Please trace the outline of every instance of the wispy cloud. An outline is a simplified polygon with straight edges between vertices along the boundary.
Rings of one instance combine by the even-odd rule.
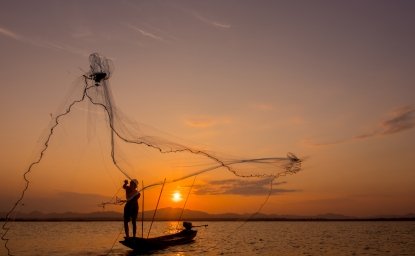
[[[51,42],[40,42],[36,45],[43,47],[52,49],[59,50],[72,53],[78,55],[85,56],[89,56],[89,53],[85,50],[75,47],[65,44],[61,43]]]
[[[387,119],[381,123],[381,127],[380,134],[385,135],[397,133],[403,131],[414,128],[415,126],[415,107],[413,106],[404,106],[399,108],[398,108],[393,111],[390,118]]]
[[[49,42],[37,39],[32,39],[15,32],[10,30],[3,27],[0,27],[0,35],[2,35],[20,42],[28,44],[39,47],[57,50],[60,50],[72,53],[83,56],[88,56],[88,54],[84,50],[61,43],[53,42]]]
[[[388,115],[388,117],[381,121],[373,131],[365,133],[362,133],[353,137],[352,139],[364,139],[376,136],[380,136],[389,135],[405,131],[411,129],[415,127],[415,107],[407,105],[408,106],[403,106],[395,109],[391,111]]]
[[[186,117],[184,121],[184,123],[188,126],[195,128],[208,128],[223,124],[227,124],[231,123],[231,122],[230,118],[224,117],[201,116],[200,116],[195,116],[191,117]]]
[[[22,38],[21,36],[14,32],[4,28],[0,27],[0,35],[1,35],[11,38],[15,40],[21,40]]]
[[[164,40],[161,36],[157,35],[153,32],[154,33],[145,30],[136,26],[135,26],[131,24],[126,24],[126,26],[135,31],[139,32],[142,36],[150,38],[156,40],[160,41],[164,41]]]
[[[206,24],[213,26],[220,29],[230,29],[232,26],[229,24],[212,20],[205,17],[195,11],[191,11],[192,16],[193,16],[200,21],[201,21]]]
[[[93,36],[93,34],[91,30],[87,27],[83,26],[79,26],[78,28],[77,26],[71,34],[72,37],[76,39],[83,39],[88,38]]]
[[[252,180],[229,179],[227,180],[216,180],[210,181],[203,185],[199,185],[195,186],[195,194],[200,195],[218,195],[220,194],[237,195],[253,196],[258,195],[265,195],[269,194],[270,190],[270,185],[271,179],[267,178],[268,179]],[[276,194],[292,192],[296,192],[298,190],[276,188],[274,187],[285,184],[287,182],[280,182],[278,183],[273,183],[272,194]]]
[[[252,104],[251,107],[256,110],[262,111],[266,112],[264,111],[271,111],[275,109],[275,108],[272,104],[266,103],[254,103],[256,104]]]
[[[343,139],[335,141],[323,143],[318,143],[309,141],[306,143],[315,146],[322,146],[338,144],[344,143],[355,140],[360,140],[367,139],[378,136],[385,136],[394,134],[409,130],[415,127],[415,107],[411,105],[407,105],[396,108],[389,113],[387,118],[382,121],[371,131],[359,134],[352,137],[348,139]]]

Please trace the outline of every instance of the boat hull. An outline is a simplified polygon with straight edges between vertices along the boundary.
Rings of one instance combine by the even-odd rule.
[[[194,241],[194,237],[196,236],[197,232],[196,230],[184,230],[174,234],[157,237],[149,238],[142,238],[134,237],[126,238],[122,241],[120,241],[121,244],[134,250],[143,251],[147,251],[158,250],[166,248],[172,246],[190,243]]]

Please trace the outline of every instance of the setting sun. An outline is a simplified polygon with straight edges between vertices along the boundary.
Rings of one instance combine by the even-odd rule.
[[[172,201],[177,202],[181,201],[182,200],[182,196],[180,192],[177,191],[173,193],[172,196]]]

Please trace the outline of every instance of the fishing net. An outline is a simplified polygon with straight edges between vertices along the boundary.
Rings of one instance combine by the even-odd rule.
[[[90,64],[90,70],[83,75],[80,82],[75,88],[70,96],[66,99],[66,103],[62,110],[53,116],[46,135],[36,158],[28,167],[23,174],[25,185],[19,198],[7,214],[3,229],[2,239],[7,247],[7,233],[9,229],[8,224],[14,211],[22,201],[30,183],[28,175],[42,160],[57,129],[67,116],[76,109],[76,105],[87,104],[89,109],[94,109],[91,113],[99,112],[104,114],[108,130],[111,160],[116,169],[127,179],[132,179],[141,174],[136,172],[138,163],[129,160],[129,156],[134,158],[151,151],[152,156],[147,159],[141,158],[140,165],[145,165],[154,160],[154,155],[161,155],[156,161],[176,161],[182,164],[174,166],[181,171],[167,171],[168,168],[173,169],[172,165],[165,167],[166,171],[160,180],[141,188],[141,190],[148,189],[159,185],[177,182],[203,174],[221,170],[236,178],[255,178],[268,181],[271,186],[275,179],[282,175],[297,173],[301,168],[301,159],[289,152],[286,157],[240,158],[222,154],[183,142],[183,140],[174,137],[149,126],[132,121],[125,117],[117,108],[111,92],[111,86],[109,82],[113,72],[113,66],[110,60],[94,52],[89,58]],[[123,148],[127,145],[129,154],[124,154]],[[116,198],[111,202],[116,204],[118,200]],[[166,178],[165,182],[161,181]]]

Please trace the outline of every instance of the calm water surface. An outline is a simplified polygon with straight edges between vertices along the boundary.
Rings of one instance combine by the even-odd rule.
[[[170,248],[156,252],[155,255],[415,255],[415,222],[246,222],[193,222],[193,225],[208,224],[208,228],[198,228],[199,232],[194,243]],[[114,255],[131,256],[136,255],[130,250],[117,242],[123,237],[122,222],[18,222],[10,224],[12,228],[8,235],[11,239],[9,245],[14,255],[58,255],[62,256],[85,255]],[[177,222],[155,222],[150,236],[166,234],[176,226]],[[7,255],[7,251],[1,247],[0,255]],[[149,223],[144,224],[145,235],[148,230]],[[141,226],[139,230],[141,235]]]

